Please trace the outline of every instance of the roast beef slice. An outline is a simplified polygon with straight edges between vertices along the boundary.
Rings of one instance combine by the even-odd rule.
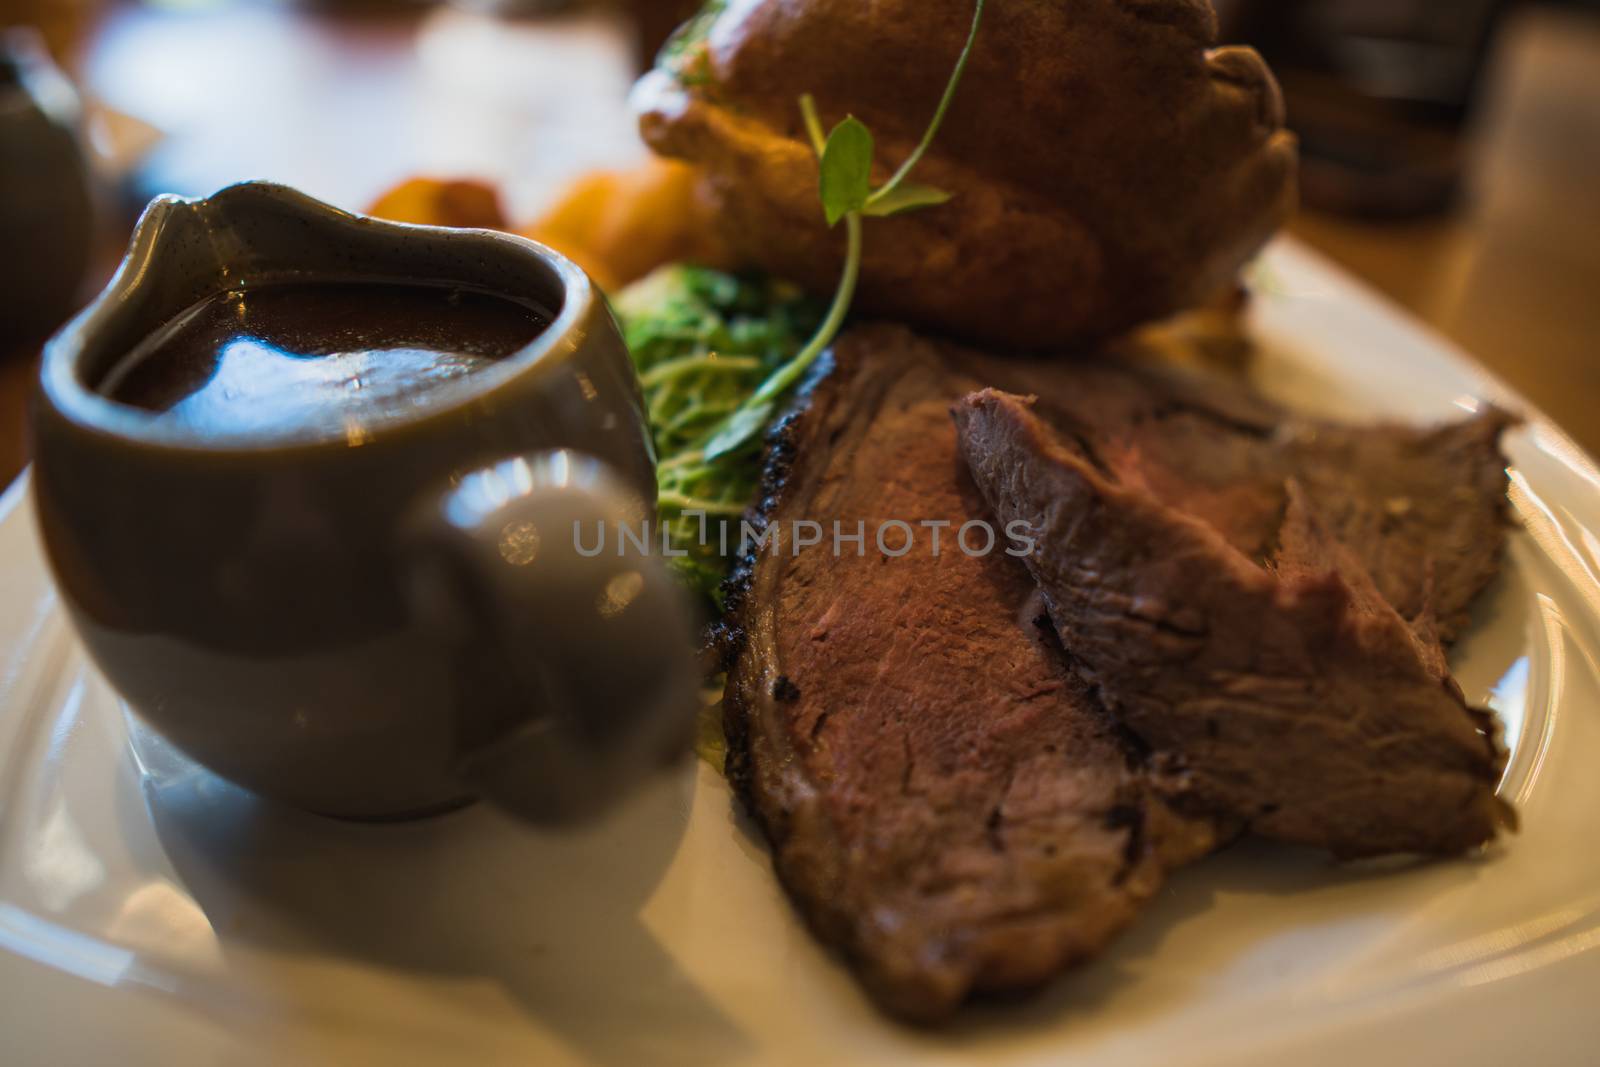
[[[1401,617],[1371,577],[1358,549],[1335,538],[1318,498],[1292,475],[1283,483],[1284,512],[1274,535],[1253,552],[1242,550],[1239,527],[1217,522],[1207,497],[1184,487],[1158,488],[1173,472],[1084,423],[1069,433],[1041,418],[1031,399],[984,389],[955,407],[963,455],[998,522],[1024,522],[1036,541],[1027,559],[1077,673],[1136,736],[1189,771],[1194,797],[1219,816],[1241,819],[1263,836],[1328,848],[1344,858],[1395,852],[1456,853],[1490,841],[1506,816],[1493,791],[1504,761],[1488,715],[1469,707],[1448,675],[1426,604],[1412,620]],[[1339,496],[1337,480],[1325,478],[1316,488],[1364,514],[1365,488]]]
[[[795,518],[868,531],[861,555],[850,545],[837,557],[828,543],[792,553],[787,542],[748,560],[734,604],[736,649],[725,697],[729,774],[772,841],[778,875],[820,938],[839,948],[883,1007],[908,1019],[937,1020],[974,992],[1024,990],[1093,955],[1130,922],[1172,866],[1207,852],[1217,837],[1210,819],[1177,816],[1163,798],[1182,784],[1149,775],[1087,688],[1066,669],[1026,569],[1002,550],[977,558],[956,548],[956,530],[988,513],[958,454],[949,405],[977,384],[903,329],[855,330],[837,346],[837,363],[782,429],[769,473],[764,518],[783,536]],[[938,556],[919,526],[917,548],[897,558],[878,550],[873,532],[887,520],[948,522]]]

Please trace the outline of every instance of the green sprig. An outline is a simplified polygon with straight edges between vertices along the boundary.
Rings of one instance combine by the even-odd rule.
[[[658,509],[675,553],[670,562],[687,582],[720,607],[721,581],[727,567],[716,532],[736,527],[759,484],[759,444],[784,398],[835,339],[848,316],[861,275],[864,218],[887,216],[946,203],[950,193],[908,180],[934,140],[950,106],[975,44],[985,4],[977,0],[968,38],[922,140],[886,182],[874,189],[871,182],[876,147],[870,129],[851,115],[826,132],[812,96],[801,96],[799,106],[807,137],[819,164],[819,197],[828,226],[845,225],[845,261],[832,301],[824,313],[792,286],[759,277],[738,277],[693,267],[669,267],[618,294],[615,306],[639,375],[657,451]],[[710,80],[705,38],[724,1],[711,0],[700,17],[683,29],[663,52],[661,63],[691,90]]]
[[[893,214],[896,210],[883,210],[894,198],[931,146],[954,98],[974,48],[985,7],[986,0],[977,0],[968,35],[933,117],[921,141],[891,178],[870,197],[866,206],[868,214]],[[930,203],[943,203],[950,195],[929,187],[912,187],[943,198]],[[913,206],[925,206],[924,202]],[[913,194],[912,201],[918,200]]]
[[[909,177],[932,144],[952,102],[976,42],[986,0],[977,0],[969,33],[934,114],[920,142],[887,182],[875,189],[870,185],[876,145],[868,126],[849,115],[825,136],[813,96],[801,95],[799,105],[803,121],[819,163],[819,196],[830,228],[843,219],[847,228],[845,262],[830,310],[815,335],[794,358],[776,371],[739,409],[730,415],[705,446],[705,456],[710,461],[756,442],[775,415],[778,399],[794,385],[834,340],[847,317],[859,280],[863,247],[862,222],[863,216],[888,216],[945,203],[952,195],[935,187],[910,183]]]

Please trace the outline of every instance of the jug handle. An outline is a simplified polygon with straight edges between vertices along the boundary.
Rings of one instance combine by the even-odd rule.
[[[412,609],[451,654],[458,771],[466,787],[512,815],[537,823],[563,823],[599,813],[691,746],[698,704],[699,669],[694,650],[695,625],[684,594],[659,557],[620,537],[622,523],[637,534],[654,511],[597,459],[575,451],[555,450],[526,455],[474,472],[422,505],[410,528]]]

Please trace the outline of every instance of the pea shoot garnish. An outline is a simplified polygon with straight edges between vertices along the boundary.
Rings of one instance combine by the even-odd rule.
[[[834,340],[848,315],[859,278],[863,243],[863,218],[887,216],[942,204],[952,197],[945,191],[908,180],[932,143],[952,102],[974,46],[983,15],[985,0],[977,0],[969,34],[934,114],[919,144],[888,180],[876,189],[870,184],[875,152],[874,138],[865,124],[851,115],[842,120],[825,137],[814,99],[807,93],[798,101],[806,129],[819,160],[819,194],[829,227],[845,222],[847,239],[845,263],[830,309],[817,331],[796,356],[773,373],[707,441],[703,451],[705,460],[714,460],[756,441],[773,419],[777,403]]]
[[[909,180],[944,120],[973,49],[985,3],[977,0],[969,35],[923,138],[887,181],[873,188],[874,138],[864,123],[849,115],[826,133],[811,95],[798,101],[807,136],[819,161],[819,196],[827,226],[846,226],[845,264],[831,303],[825,311],[791,285],[757,276],[734,276],[690,266],[667,267],[619,294],[615,303],[642,386],[657,451],[658,514],[672,552],[668,561],[684,581],[720,608],[721,582],[738,539],[737,525],[760,484],[760,443],[783,399],[834,340],[848,315],[860,275],[864,220],[935,206],[951,199],[948,192]],[[687,89],[707,84],[712,78],[704,46],[713,21],[726,7],[724,0],[710,0],[699,16],[684,27],[662,53],[662,65]]]

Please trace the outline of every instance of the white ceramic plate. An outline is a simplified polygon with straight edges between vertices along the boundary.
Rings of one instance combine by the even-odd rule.
[[[1382,871],[1338,867],[1316,855],[1246,843],[1182,873],[1110,954],[1023,1004],[976,1008],[943,1033],[919,1033],[886,1022],[801,927],[773,879],[764,845],[734,810],[725,784],[702,765],[663,783],[602,826],[571,836],[535,834],[480,808],[407,826],[350,826],[270,808],[198,769],[135,728],[84,655],[59,610],[38,550],[26,488],[15,485],[0,503],[0,1046],[5,1063],[512,1063],[624,1065],[738,1063],[1133,1064],[1594,1063],[1600,983],[1600,671],[1600,473],[1564,435],[1467,360],[1295,244],[1281,242],[1268,254],[1257,318],[1266,388],[1304,406],[1361,417],[1450,418],[1490,397],[1530,415],[1510,441],[1518,532],[1505,575],[1484,598],[1455,662],[1468,695],[1501,711],[1514,752],[1503,788],[1522,811],[1524,831],[1490,858]]]

